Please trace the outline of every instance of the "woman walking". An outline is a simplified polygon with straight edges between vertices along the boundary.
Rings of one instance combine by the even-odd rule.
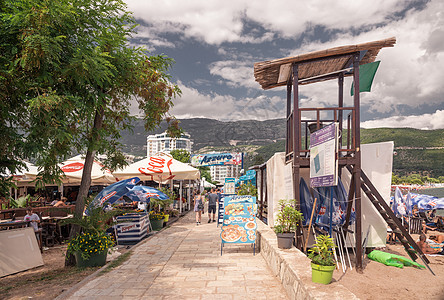
[[[196,225],[202,224],[201,223],[201,221],[202,213],[204,209],[203,199],[200,193],[200,191],[196,191],[196,194],[194,200],[194,210],[196,213]]]

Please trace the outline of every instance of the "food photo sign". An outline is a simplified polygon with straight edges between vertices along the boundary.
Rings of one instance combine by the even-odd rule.
[[[224,206],[223,222],[220,236],[221,238],[221,255],[222,253],[222,248],[224,243],[237,244],[254,244],[256,240],[256,230],[257,226],[256,221],[256,212],[257,210],[256,197],[248,196],[240,196],[235,195],[231,196],[226,196],[223,198]]]

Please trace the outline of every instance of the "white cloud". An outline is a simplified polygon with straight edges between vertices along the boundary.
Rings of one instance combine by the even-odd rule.
[[[234,87],[242,86],[246,87],[257,88],[257,83],[255,82],[253,73],[252,62],[240,61],[228,60],[230,61],[219,61],[214,63],[209,66],[210,74],[219,76],[226,80],[228,85]]]
[[[387,128],[400,128],[404,127],[422,129],[431,130],[440,129],[444,129],[444,110],[438,110],[432,114],[426,114],[415,116],[395,116],[383,119],[375,120],[368,121],[361,123],[361,127],[366,128],[379,128],[383,127]]]
[[[276,0],[272,1],[264,0],[249,1],[245,0],[228,0],[222,1],[210,0],[206,1],[196,0],[165,0],[161,1],[145,0],[127,0],[129,10],[134,12],[135,17],[142,19],[149,23],[179,24],[185,36],[205,41],[206,43],[218,45],[224,42],[239,42],[258,43],[273,38],[272,32],[278,33],[285,37],[294,38],[316,25],[324,26],[330,29],[341,29],[356,28],[384,22],[395,13],[401,11],[410,1],[392,0],[356,1],[342,0],[332,1],[326,0],[294,1],[290,3],[285,0]],[[252,36],[250,32],[244,32],[243,21],[248,19],[258,23],[268,31],[261,37]]]
[[[180,82],[178,84],[182,92],[182,96],[174,101],[174,106],[170,112],[179,119],[183,118],[200,117],[216,119],[223,121],[234,120],[261,120],[277,118],[281,118],[286,113],[276,108],[281,106],[283,100],[279,97],[267,97],[263,95],[259,95],[258,97],[237,99],[229,95],[220,95],[215,93],[211,94],[202,94],[196,89],[186,86]]]
[[[303,53],[343,45],[354,44],[396,36],[397,42],[394,48],[383,48],[378,55],[377,59],[382,61],[375,78],[371,93],[361,93],[361,104],[368,105],[372,112],[386,112],[395,111],[400,104],[417,107],[423,104],[431,105],[443,102],[444,88],[442,81],[444,73],[444,48],[438,46],[444,44],[444,36],[438,33],[444,31],[444,1],[434,0],[427,4],[426,8],[422,11],[410,10],[404,19],[390,22],[383,26],[370,28],[369,30],[356,35],[348,32],[339,34],[324,43],[306,41],[301,48],[287,52],[288,56],[292,56]],[[336,103],[336,98],[327,95],[336,95],[337,91],[333,85],[325,87],[321,84],[312,84],[303,89],[310,98],[310,102],[316,102],[320,103],[321,99],[330,103]],[[351,102],[350,91],[351,79],[347,78],[345,88],[345,101]]]

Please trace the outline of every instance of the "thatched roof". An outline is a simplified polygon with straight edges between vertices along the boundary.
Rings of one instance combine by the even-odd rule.
[[[261,85],[263,89],[269,89],[280,86],[286,85],[290,77],[292,63],[298,63],[298,74],[299,84],[304,84],[331,79],[331,77],[325,76],[332,73],[334,74],[351,66],[350,55],[359,51],[363,56],[360,61],[360,64],[364,64],[374,62],[379,51],[385,47],[393,47],[396,42],[396,38],[392,37],[387,39],[359,44],[338,47],[302,54],[292,57],[283,58],[269,61],[258,62],[254,64],[254,72],[255,80]],[[351,73],[345,73],[345,76],[351,76]]]

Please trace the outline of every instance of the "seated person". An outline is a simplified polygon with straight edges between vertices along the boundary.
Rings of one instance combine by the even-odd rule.
[[[419,241],[416,243],[424,254],[440,254],[444,255],[444,250],[442,249],[434,249],[428,244],[426,240],[427,238],[425,234],[423,233],[422,233],[419,238]]]
[[[52,205],[55,207],[59,207],[68,205],[66,204],[67,198],[65,197],[61,197],[61,199],[54,204]]]
[[[444,241],[444,235],[434,235],[432,236],[431,234],[430,239],[432,240],[439,244],[443,243]]]
[[[427,231],[435,231],[436,229],[436,227],[432,227],[428,225],[427,224],[425,220],[423,220],[422,223],[422,231],[423,233],[427,233]]]
[[[414,205],[412,211],[412,216],[415,217],[419,217],[419,210],[417,205]]]
[[[31,207],[28,207],[26,211],[27,213],[28,214],[24,217],[24,221],[25,221],[29,222],[29,226],[33,228],[37,238],[37,236],[39,236],[37,239],[40,249],[41,247],[41,240],[39,235],[41,235],[42,230],[43,229],[39,228],[40,219],[38,215],[34,213],[33,212]]]

